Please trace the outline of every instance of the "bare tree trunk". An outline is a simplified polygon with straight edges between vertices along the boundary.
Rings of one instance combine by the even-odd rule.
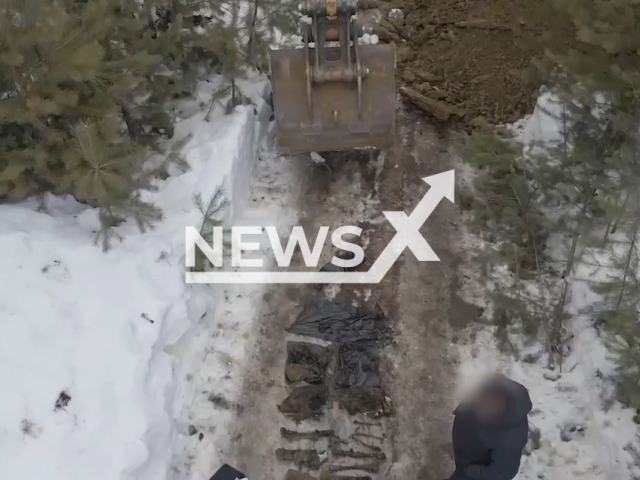
[[[121,111],[123,119],[127,127],[127,130],[130,138],[134,141],[138,140],[142,134],[142,128],[138,121],[134,119],[128,106],[123,103],[121,105]]]
[[[254,0],[254,7],[252,16],[251,23],[249,30],[249,37],[247,45],[247,62],[250,66],[253,64],[255,37],[255,32],[259,10],[260,0]]]
[[[629,250],[627,257],[621,286],[621,290],[617,300],[615,310],[616,308],[616,312],[620,307],[624,298],[625,290],[629,271],[633,254],[636,249],[636,243],[638,232],[640,226],[638,221],[635,221],[633,228],[633,235],[630,243]]]
[[[607,244],[608,240],[610,234],[614,234],[617,230],[617,226],[621,216],[621,212],[615,219],[610,220],[606,228],[605,234],[603,240],[603,246]],[[619,202],[622,195],[623,194],[622,189],[620,189],[617,196],[615,203],[616,209],[619,205]],[[629,195],[627,194],[624,201],[622,205],[622,212],[626,206],[628,201]]]
[[[231,52],[229,69],[227,70],[231,72],[231,76],[229,79],[231,83],[231,97],[225,113],[231,113],[237,104],[236,103],[236,79],[235,77],[237,73],[237,48],[236,41],[238,37],[238,17],[239,13],[238,0],[231,0],[231,26],[233,33],[233,44]]]

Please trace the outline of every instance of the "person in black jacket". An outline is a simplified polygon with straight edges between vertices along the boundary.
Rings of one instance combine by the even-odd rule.
[[[452,436],[456,469],[448,480],[511,480],[517,475],[523,450],[528,442],[528,414],[533,407],[527,389],[522,385],[501,375],[495,375],[482,384],[476,393],[456,408]]]

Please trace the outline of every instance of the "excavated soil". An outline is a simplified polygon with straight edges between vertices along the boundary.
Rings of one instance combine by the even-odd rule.
[[[539,86],[529,79],[532,60],[542,55],[540,42],[533,41],[550,28],[546,22],[541,22],[538,7],[540,0],[525,2],[509,0],[392,0],[382,4],[380,24],[376,29],[382,41],[395,41],[398,47],[398,82],[403,95],[436,120],[450,120],[469,125],[485,120],[491,124],[513,122],[531,112],[534,107]],[[403,13],[393,12],[389,16],[390,9],[399,9]]]

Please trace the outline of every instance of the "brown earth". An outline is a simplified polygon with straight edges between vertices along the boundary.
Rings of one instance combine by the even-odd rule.
[[[539,86],[527,78],[532,59],[542,54],[540,42],[531,41],[549,27],[540,21],[535,10],[541,1],[521,2],[510,0],[392,0],[382,4],[382,18],[376,30],[382,40],[395,41],[398,47],[398,81],[404,97],[438,120],[460,120],[468,126],[485,119],[490,124],[512,123],[533,110]],[[388,14],[392,7],[404,12],[404,18],[390,18]]]

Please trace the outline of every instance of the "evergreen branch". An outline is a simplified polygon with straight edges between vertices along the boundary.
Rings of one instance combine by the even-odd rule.
[[[229,201],[225,198],[222,186],[218,186],[206,204],[203,200],[201,193],[194,194],[192,198],[194,204],[201,214],[202,218],[199,233],[201,237],[206,238],[213,235],[214,227],[222,224],[221,223],[220,213],[229,206]],[[204,271],[206,262],[201,251],[196,251],[196,265],[194,268],[195,271]]]

